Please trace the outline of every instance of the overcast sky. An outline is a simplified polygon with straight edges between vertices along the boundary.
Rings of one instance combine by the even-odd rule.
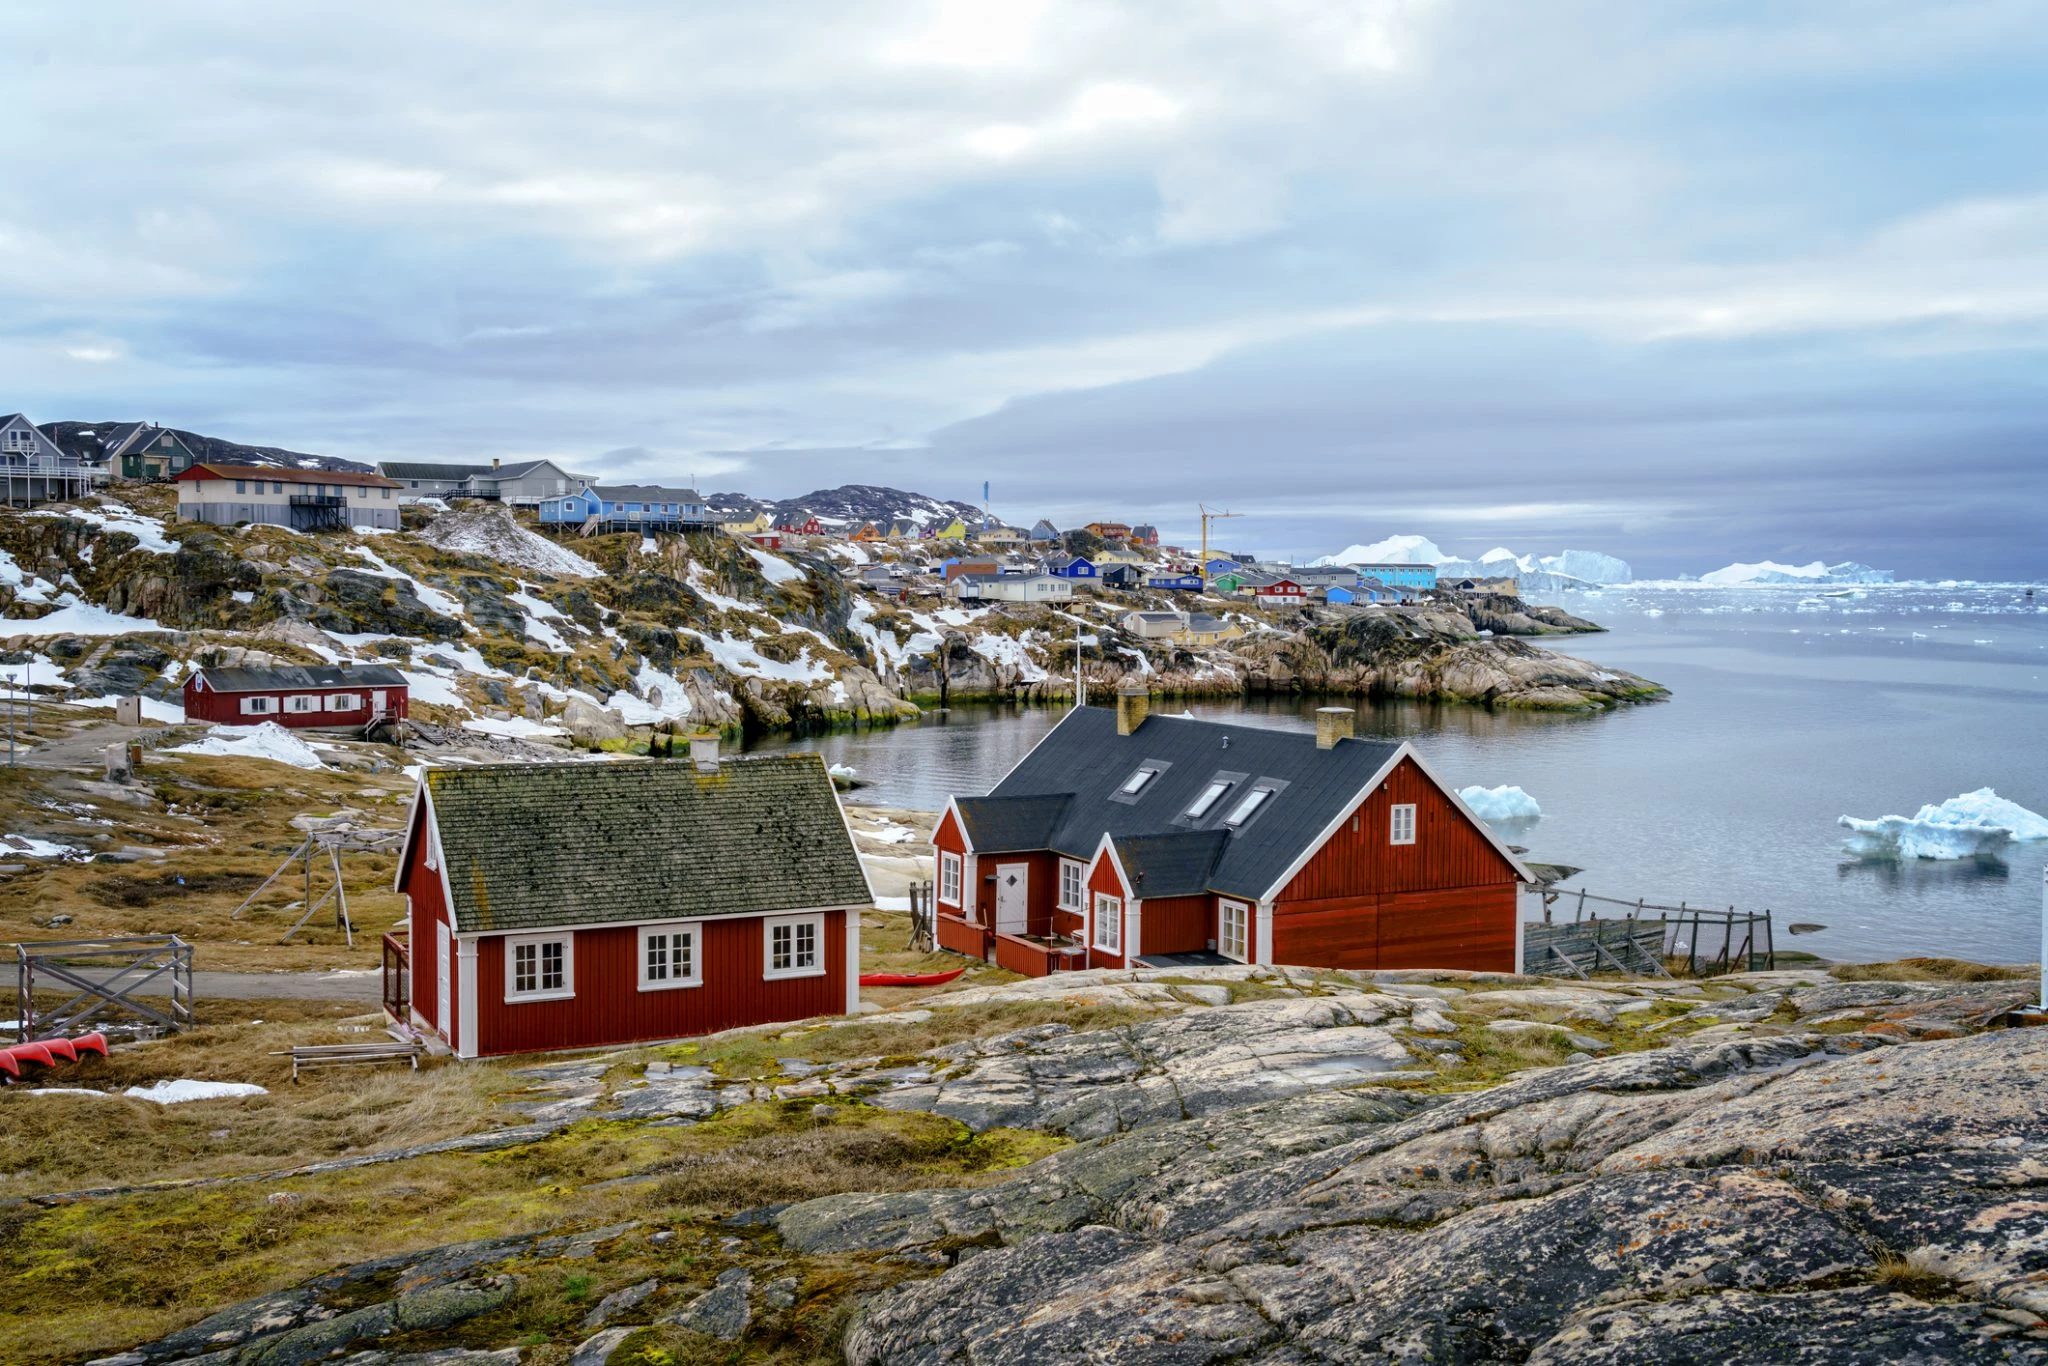
[[[1605,549],[1652,573],[1699,572],[1736,559],[1857,559],[1919,577],[2048,575],[2048,80],[2048,30],[2039,1],[1213,0],[694,4],[100,0],[0,7],[9,81],[0,144],[0,407],[45,420],[143,417],[220,436],[364,459],[547,456],[608,474],[781,496],[852,481],[975,500],[987,478],[1000,517],[1150,520],[1191,538],[1198,501],[1251,514],[1228,526],[1242,548],[1309,555],[1403,531],[1427,534],[1451,551]]]

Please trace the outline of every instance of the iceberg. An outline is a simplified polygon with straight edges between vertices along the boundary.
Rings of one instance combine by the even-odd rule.
[[[1460,789],[1457,795],[1479,818],[1490,823],[1509,823],[1534,821],[1542,815],[1540,806],[1535,799],[1518,786],[1505,785],[1489,788],[1474,785]]]
[[[1987,787],[1942,802],[1923,806],[1913,817],[1890,815],[1868,820],[1842,815],[1838,824],[1852,832],[1845,844],[1846,851],[1865,857],[1888,857],[1906,859],[1959,860],[1995,853],[2011,842],[2048,840],[2048,818],[2001,797]]]
[[[1735,563],[1700,576],[1699,583],[1713,586],[1729,586],[1749,584],[1890,584],[1893,580],[1893,571],[1875,569],[1859,563],[1846,561],[1830,566],[1819,560],[1796,566],[1767,560],[1753,563]]]
[[[1442,550],[1426,537],[1418,535],[1395,535],[1371,544],[1355,544],[1335,554],[1323,556],[1311,561],[1312,567],[1373,563],[1382,564],[1435,564],[1447,558]]]

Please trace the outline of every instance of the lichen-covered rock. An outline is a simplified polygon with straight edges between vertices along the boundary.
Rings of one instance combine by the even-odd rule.
[[[2048,1205],[2029,1198],[2048,1174],[2048,1037],[2017,1029],[1840,1057],[1820,1035],[1694,1043],[1525,1074],[1490,1090],[1409,1103],[1407,1112],[1349,1108],[1373,1088],[1300,1097],[1081,1145],[992,1190],[813,1200],[780,1213],[786,1243],[842,1250],[997,1245],[938,1277],[885,1295],[847,1337],[849,1361],[922,1365],[1042,1360],[1323,1362],[2048,1360],[2037,1287],[2048,1268]],[[1942,1294],[1923,1301],[1877,1288],[1880,1248],[1999,1311]],[[1787,1325],[1810,1320],[1820,1336],[1780,1336],[1758,1296],[1788,1304]]]

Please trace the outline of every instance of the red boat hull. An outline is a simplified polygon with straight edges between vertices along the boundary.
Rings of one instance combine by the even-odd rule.
[[[943,972],[923,974],[881,973],[860,975],[859,984],[864,987],[912,987],[945,985],[958,977],[966,970],[964,967]]]

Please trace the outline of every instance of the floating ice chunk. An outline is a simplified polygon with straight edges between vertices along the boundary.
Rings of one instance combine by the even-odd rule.
[[[1862,856],[1942,860],[1966,859],[1995,852],[2013,841],[2048,840],[2048,819],[2005,798],[2001,798],[1989,787],[1923,807],[1911,818],[1891,814],[1870,821],[1843,815],[1838,823],[1852,832],[1846,844],[1848,851]]]
[[[266,759],[304,769],[320,769],[325,767],[323,761],[305,742],[275,722],[265,721],[254,727],[215,726],[199,741],[170,749],[170,753]]]
[[[1503,785],[1492,788],[1472,786],[1460,790],[1458,795],[1479,818],[1486,821],[1506,823],[1534,821],[1542,815],[1538,802],[1518,786]]]
[[[212,1099],[268,1095],[266,1088],[253,1084],[176,1079],[159,1081],[148,1087],[128,1087],[122,1095],[152,1101],[165,1105]]]

